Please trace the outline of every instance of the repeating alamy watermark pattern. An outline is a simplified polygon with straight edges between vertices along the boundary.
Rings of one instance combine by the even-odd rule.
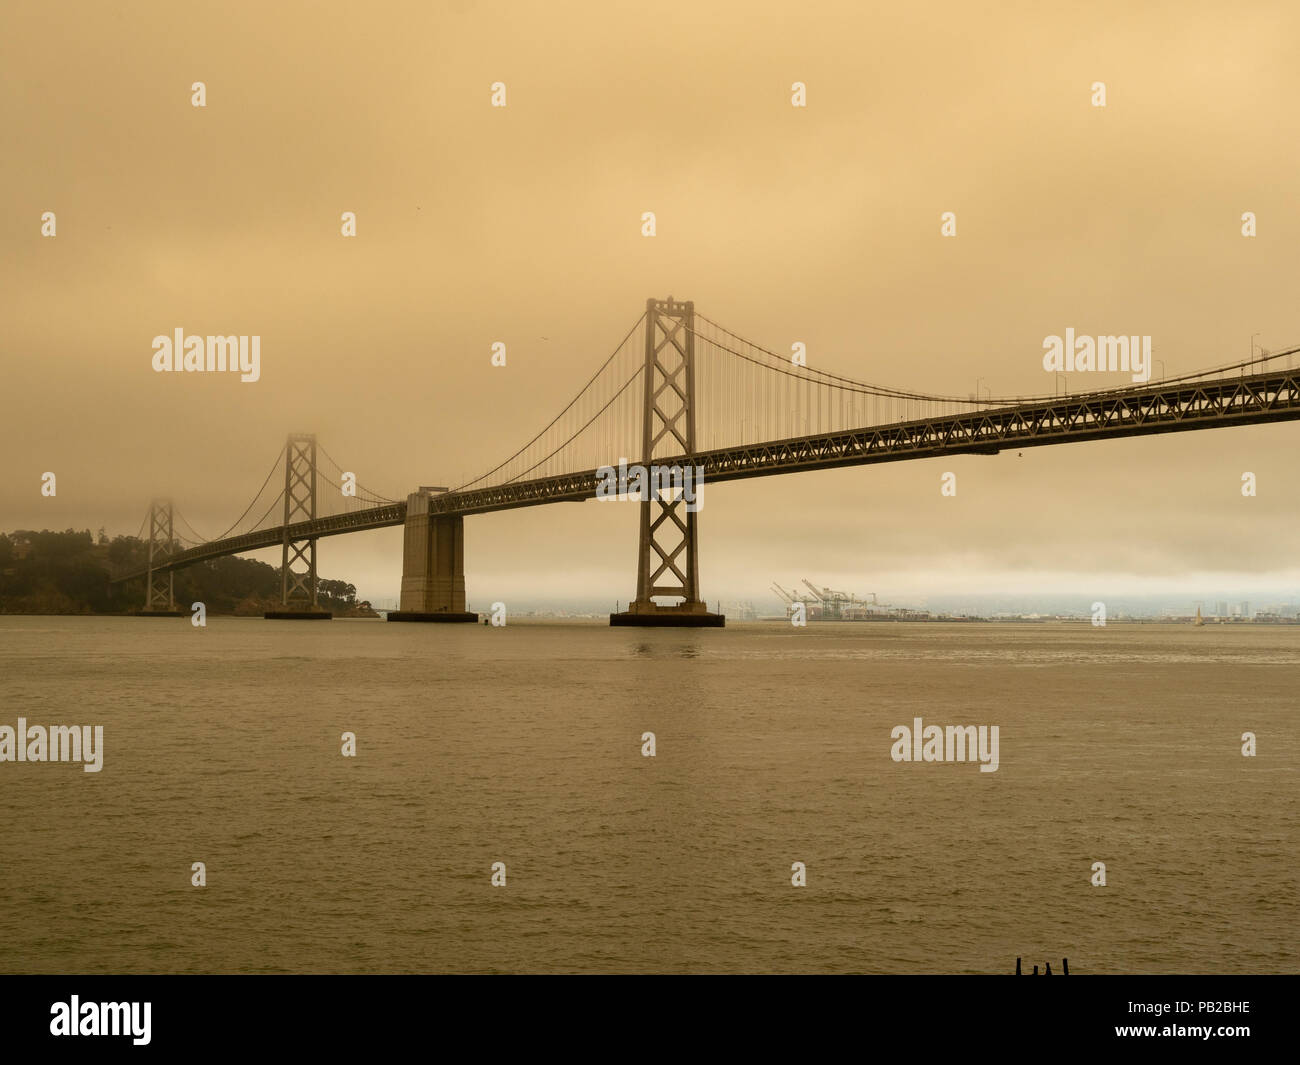
[[[698,465],[670,466],[652,464],[649,468],[638,464],[629,465],[624,457],[617,466],[604,466],[597,468],[597,500],[682,500],[687,511],[693,513],[702,509],[703,503],[700,493],[704,480],[704,468]]]
[[[82,762],[84,772],[97,773],[103,768],[103,726],[28,725],[25,717],[18,717],[16,726],[0,725],[0,762]]]

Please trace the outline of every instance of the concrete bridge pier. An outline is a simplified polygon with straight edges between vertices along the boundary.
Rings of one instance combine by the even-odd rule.
[[[464,536],[462,515],[434,515],[430,513],[431,493],[425,489],[409,494],[404,529],[404,558],[399,610],[386,615],[389,622],[477,623],[478,613],[467,612],[463,566]]]

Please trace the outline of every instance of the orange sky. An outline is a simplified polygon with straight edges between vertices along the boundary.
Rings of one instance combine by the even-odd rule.
[[[201,531],[225,529],[247,504],[288,431],[311,431],[365,483],[396,497],[421,484],[454,484],[495,465],[554,415],[626,332],[650,296],[674,296],[775,351],[803,339],[815,366],[891,386],[967,395],[980,377],[999,395],[1051,392],[1041,344],[1050,333],[1149,334],[1170,376],[1246,357],[1252,333],[1271,349],[1300,342],[1293,255],[1300,244],[1297,9],[1281,4],[877,5],[813,3],[276,3],[64,5],[9,0],[0,12],[0,352],[4,386],[0,528],[87,527],[134,533],[151,495],[168,494]],[[980,589],[1181,590],[1192,600],[1231,586],[1296,591],[1297,426],[1286,424],[842,470],[712,486],[701,519],[703,592],[710,599],[757,595],[800,576],[886,598]],[[470,602],[582,595],[626,601],[635,587],[636,512],[592,503],[467,518]],[[261,380],[153,373],[151,339],[175,329],[261,336]],[[320,568],[376,597],[397,594],[401,529],[321,541]],[[939,473],[958,473],[958,498],[939,496]],[[508,367],[489,366],[491,341],[509,344]],[[357,212],[358,237],[339,236],[343,210]],[[808,108],[789,106],[793,81],[807,83]],[[492,82],[507,83],[508,107],[489,106]],[[956,212],[958,236],[940,237],[941,212]],[[1241,237],[1241,212],[1257,213],[1258,237]],[[1244,470],[1258,475],[1258,498],[1240,496]],[[58,473],[57,498],[39,495],[45,470]],[[656,212],[658,236],[640,236],[641,212]],[[41,212],[57,213],[57,237],[41,237]],[[190,84],[207,83],[207,107],[191,107]],[[1107,107],[1090,104],[1094,81],[1107,83]]]

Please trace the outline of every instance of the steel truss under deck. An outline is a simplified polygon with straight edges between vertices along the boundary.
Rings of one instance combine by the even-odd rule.
[[[1208,429],[1300,419],[1300,369],[1194,382],[1172,382],[1069,396],[959,414],[699,452],[691,460],[704,469],[705,483],[829,468],[965,454],[992,454],[1007,449]],[[302,540],[403,524],[407,505],[401,501],[351,513],[280,526],[214,542],[174,554],[152,569],[157,574],[221,556]],[[430,514],[470,514],[595,498],[598,480],[595,469],[438,496],[430,501]],[[686,455],[655,458],[661,464],[685,463]],[[118,580],[143,576],[144,570]]]

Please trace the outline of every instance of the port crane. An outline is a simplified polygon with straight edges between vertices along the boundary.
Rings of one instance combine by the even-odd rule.
[[[821,614],[824,608],[821,598],[814,598],[807,595],[789,591],[783,588],[779,584],[773,583],[771,587],[781,598],[786,604],[788,616],[797,605],[803,605],[806,609],[808,618],[815,617]]]
[[[788,614],[800,603],[806,608],[808,617],[829,620],[860,620],[874,616],[882,608],[888,609],[888,604],[880,604],[876,592],[869,592],[861,599],[855,594],[824,587],[819,588],[805,577],[801,579],[808,592],[789,591],[776,582],[770,587],[786,604]]]
[[[778,584],[774,582],[771,587],[788,605],[792,605],[800,599],[795,593],[789,592],[784,589]]]
[[[872,592],[867,593],[871,598],[869,605],[865,599],[859,600],[855,594],[835,590],[825,587],[819,589],[806,578],[802,578],[803,582],[812,592],[822,604],[826,617],[843,617],[854,612],[859,608],[878,605],[876,593]]]
[[[842,618],[859,616],[870,608],[875,608],[881,605],[875,592],[866,593],[870,598],[869,602],[865,599],[860,599],[854,594],[823,587],[819,589],[805,577],[802,582],[807,586],[822,605],[825,618]]]

